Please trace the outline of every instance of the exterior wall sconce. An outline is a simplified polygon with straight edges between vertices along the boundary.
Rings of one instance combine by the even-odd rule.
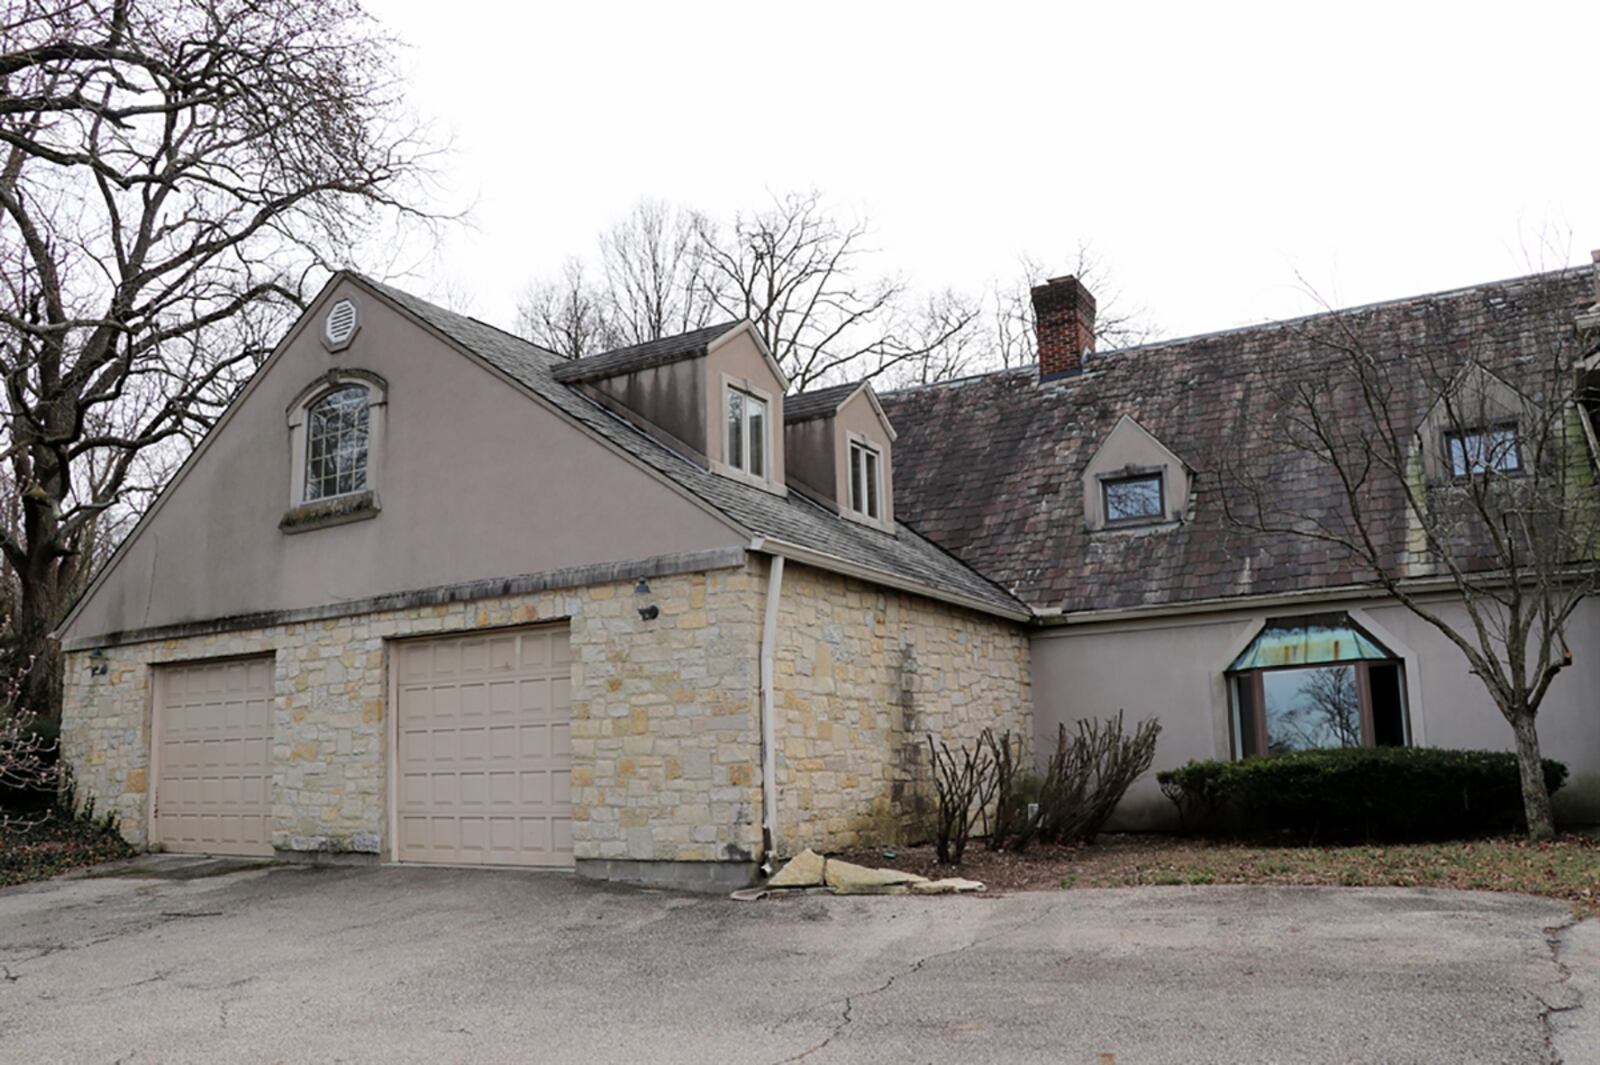
[[[651,604],[637,609],[640,617],[645,621],[652,621],[659,617],[659,606]],[[648,581],[642,575],[635,584],[634,593],[637,597],[649,595],[651,591]]]
[[[90,652],[90,676],[105,676],[108,671],[108,664],[105,659],[104,649],[96,648]]]

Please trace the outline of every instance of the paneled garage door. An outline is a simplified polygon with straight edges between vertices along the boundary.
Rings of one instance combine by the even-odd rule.
[[[397,780],[399,859],[418,862],[572,867],[570,801],[570,667],[568,630],[565,626],[495,632],[395,644],[399,774]]]
[[[157,667],[155,677],[157,764],[155,804],[156,839],[169,851],[272,856],[269,821],[274,687],[273,657],[266,657]]]

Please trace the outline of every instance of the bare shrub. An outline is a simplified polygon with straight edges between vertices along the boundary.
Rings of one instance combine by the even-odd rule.
[[[1006,731],[999,734],[986,730],[981,739],[988,743],[994,764],[995,790],[992,819],[988,811],[984,812],[988,849],[992,851],[1007,850],[1021,851],[1033,840],[1036,830],[1036,816],[1039,779],[1029,764],[1022,737]]]
[[[938,802],[936,829],[936,850],[938,861],[943,864],[960,864],[974,825],[994,801],[996,784],[995,761],[991,735],[986,729],[972,748],[963,745],[954,753],[945,742],[929,734],[928,741]]]
[[[1132,783],[1150,769],[1161,725],[1153,718],[1140,722],[1131,736],[1125,733],[1122,710],[1107,720],[1081,719],[1072,733],[1063,722],[1058,728],[1057,747],[1050,759],[1040,790],[1036,832],[1039,839],[1059,843],[1092,842]]]
[[[55,807],[63,771],[58,755],[56,739],[50,731],[40,729],[37,717],[28,711],[18,710],[0,717],[0,835],[32,827],[47,819]]]

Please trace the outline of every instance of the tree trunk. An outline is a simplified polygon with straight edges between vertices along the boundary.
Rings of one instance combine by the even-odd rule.
[[[43,721],[59,721],[61,709],[61,660],[59,644],[51,634],[59,620],[59,597],[55,593],[55,573],[45,574],[37,584],[25,584],[15,619],[12,676],[17,679],[16,703]]]
[[[1550,797],[1545,781],[1539,743],[1534,716],[1524,709],[1507,711],[1516,739],[1516,750],[1528,836],[1533,842],[1554,839],[1555,832]]]

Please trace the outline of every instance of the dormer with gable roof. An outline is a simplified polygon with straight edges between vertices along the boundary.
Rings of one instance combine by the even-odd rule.
[[[806,495],[849,519],[892,532],[894,528],[893,488],[891,451],[896,434],[870,385],[863,381],[788,396],[784,428],[791,484]]]
[[[781,495],[786,493],[784,435],[774,427],[783,425],[786,376],[748,320],[725,323],[573,361],[554,369],[552,377],[577,388],[642,431],[685,453],[717,473]]]

